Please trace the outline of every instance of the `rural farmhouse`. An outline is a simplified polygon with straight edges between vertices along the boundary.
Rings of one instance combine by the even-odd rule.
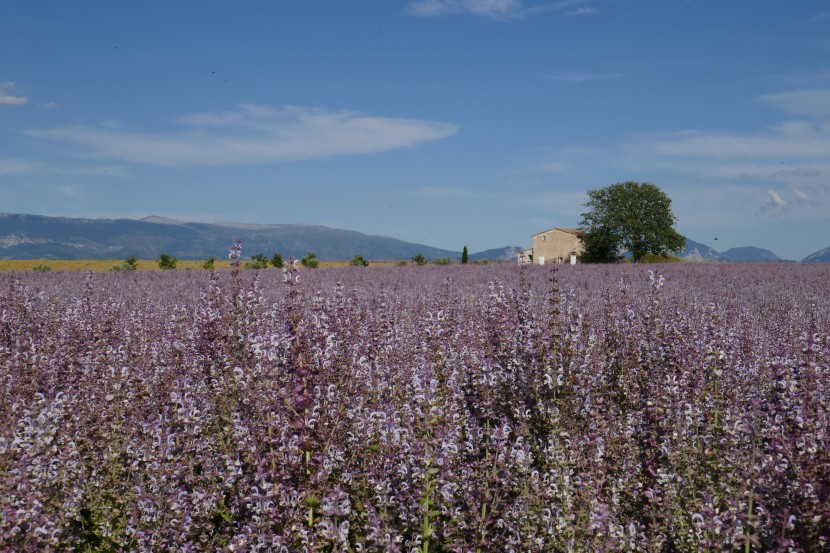
[[[524,250],[519,254],[519,263],[534,263],[542,265],[549,263],[566,263],[575,264],[578,256],[583,252],[583,246],[580,236],[581,232],[577,229],[555,227],[532,236],[532,249]]]

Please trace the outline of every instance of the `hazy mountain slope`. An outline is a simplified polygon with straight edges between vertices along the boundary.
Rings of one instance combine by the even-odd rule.
[[[483,260],[506,261],[517,261],[517,257],[522,248],[515,246],[506,246],[508,247],[497,248],[469,254],[469,260]]]
[[[678,255],[683,258],[691,260],[726,261],[739,262],[778,261],[783,261],[778,255],[769,250],[752,246],[748,246],[733,248],[720,252],[709,246],[686,238],[686,247]]]
[[[782,259],[772,251],[751,246],[744,246],[746,247],[731,248],[725,251],[720,254],[721,259],[728,261],[782,261]]]
[[[224,223],[213,224],[184,222],[152,217],[141,220],[119,219],[89,219],[10,214],[0,214],[0,257],[23,259],[118,259],[132,255],[144,259],[155,259],[161,253],[167,253],[181,259],[224,258],[236,237],[243,238],[243,258],[259,253],[269,256],[276,252],[299,257],[313,250],[320,259],[346,260],[358,254],[371,259],[407,259],[418,252],[429,258],[444,257],[459,258],[458,252],[403,241],[388,237],[366,235],[358,232],[315,225],[259,225]]]
[[[802,262],[830,262],[830,246],[821,250],[815,252],[809,255],[802,260]]]
[[[685,247],[677,256],[693,260],[720,260],[720,254],[715,250],[709,246],[701,243],[696,242],[686,238],[686,243]]]

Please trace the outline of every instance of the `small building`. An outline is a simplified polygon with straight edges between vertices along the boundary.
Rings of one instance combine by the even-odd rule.
[[[532,250],[529,255],[530,262],[542,265],[553,263],[563,263],[576,264],[578,256],[583,252],[583,245],[580,237],[582,232],[577,229],[555,227],[532,236]]]

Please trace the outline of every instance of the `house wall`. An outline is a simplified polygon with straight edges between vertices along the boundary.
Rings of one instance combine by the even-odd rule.
[[[571,253],[581,254],[583,250],[582,242],[573,229],[563,229],[555,228],[537,234],[532,237],[533,247],[533,262],[537,264],[564,263],[571,263]]]

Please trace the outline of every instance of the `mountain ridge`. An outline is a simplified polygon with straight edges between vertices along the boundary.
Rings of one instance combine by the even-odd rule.
[[[347,260],[356,255],[375,260],[408,259],[419,253],[430,259],[441,258],[461,259],[461,252],[409,242],[386,236],[364,234],[356,231],[306,223],[293,224],[263,224],[220,221],[212,223],[192,222],[152,215],[139,219],[117,218],[78,218],[29,214],[0,213],[0,259],[115,259],[133,256],[144,259],[154,259],[163,252],[181,259],[204,259],[210,257],[224,257],[236,237],[243,238],[243,256],[247,258],[258,253],[300,257],[313,250],[320,259]],[[752,246],[733,248],[720,252],[707,245],[687,238],[685,247],[677,257],[693,261],[784,261],[773,252]],[[522,246],[507,246],[469,254],[471,260],[515,260]],[[803,258],[804,262],[830,261],[830,246]]]
[[[138,219],[100,219],[57,217],[28,214],[0,213],[0,259],[113,259],[133,256],[144,259],[154,259],[163,252],[184,259],[204,259],[210,257],[224,257],[237,236],[243,239],[243,258],[260,252],[270,257],[274,252],[287,256],[301,257],[312,250],[320,259],[347,260],[358,254],[374,260],[408,259],[419,253],[430,259],[448,257],[459,260],[461,252],[412,243],[389,237],[365,234],[355,231],[310,224],[255,224],[228,222],[210,223],[190,222],[155,216]]]

